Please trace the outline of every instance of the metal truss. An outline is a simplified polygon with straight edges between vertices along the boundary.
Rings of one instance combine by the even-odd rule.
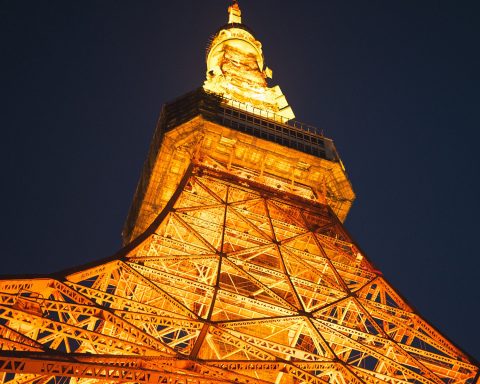
[[[394,383],[475,383],[480,372],[477,364],[431,326],[411,308],[364,256],[327,205],[275,190],[260,183],[227,175],[210,167],[190,167],[173,197],[147,231],[113,258],[51,278],[0,280],[0,381],[4,383],[272,383]]]

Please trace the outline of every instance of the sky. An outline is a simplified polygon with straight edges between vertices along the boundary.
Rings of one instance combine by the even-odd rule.
[[[321,128],[335,142],[357,196],[345,225],[365,254],[416,310],[462,349],[480,361],[480,333],[477,328],[480,311],[480,248],[477,242],[480,235],[479,128],[480,87],[479,8],[476,1],[361,1],[357,0],[329,1],[240,0],[244,21],[263,44],[266,63],[273,71],[273,84],[280,85],[298,120]],[[0,158],[2,174],[0,236],[0,275],[46,274],[107,257],[121,248],[121,230],[129,208],[162,104],[202,85],[205,75],[205,50],[210,36],[227,21],[227,0],[148,1],[144,0],[50,1],[0,0]]]

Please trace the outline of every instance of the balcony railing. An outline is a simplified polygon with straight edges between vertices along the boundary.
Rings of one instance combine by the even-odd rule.
[[[320,129],[292,120],[287,121],[282,116],[253,107],[249,105],[208,93],[200,88],[164,105],[159,126],[162,134],[201,114],[205,119],[251,135],[260,138],[322,158],[335,162],[339,161],[334,144],[331,140],[325,137]]]

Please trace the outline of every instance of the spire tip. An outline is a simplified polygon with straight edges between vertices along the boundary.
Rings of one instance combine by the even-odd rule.
[[[229,16],[228,23],[238,23],[240,24],[242,22],[241,17],[241,11],[238,2],[238,0],[233,0],[231,5],[229,6],[228,11]]]

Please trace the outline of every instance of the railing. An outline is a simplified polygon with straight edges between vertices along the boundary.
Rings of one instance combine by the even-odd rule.
[[[235,108],[225,104],[220,104],[221,114],[220,123],[236,130],[292,148],[320,157],[335,161],[332,151],[327,150],[328,142],[321,134],[301,129],[277,120],[260,116],[256,114]]]
[[[200,114],[208,120],[248,134],[328,160],[338,162],[339,159],[332,141],[324,136],[322,130],[312,126],[292,120],[287,121],[283,116],[254,107],[250,105],[209,93],[200,88],[164,106],[162,113],[161,129],[164,133]]]
[[[261,109],[249,104],[235,100],[223,97],[221,97],[222,103],[230,106],[234,108],[254,115],[259,116],[268,120],[272,120],[278,123],[287,125],[294,129],[296,129],[319,136],[324,136],[322,129],[291,119],[290,120],[279,114],[267,110]]]
[[[324,136],[322,130],[300,122],[292,120],[287,121],[284,117],[237,101],[224,98],[214,94],[205,92],[202,87],[165,105],[162,111],[162,117],[160,123],[162,132],[166,132],[191,119],[201,114],[205,119],[254,136],[328,160],[338,162],[339,160],[333,141]]]

